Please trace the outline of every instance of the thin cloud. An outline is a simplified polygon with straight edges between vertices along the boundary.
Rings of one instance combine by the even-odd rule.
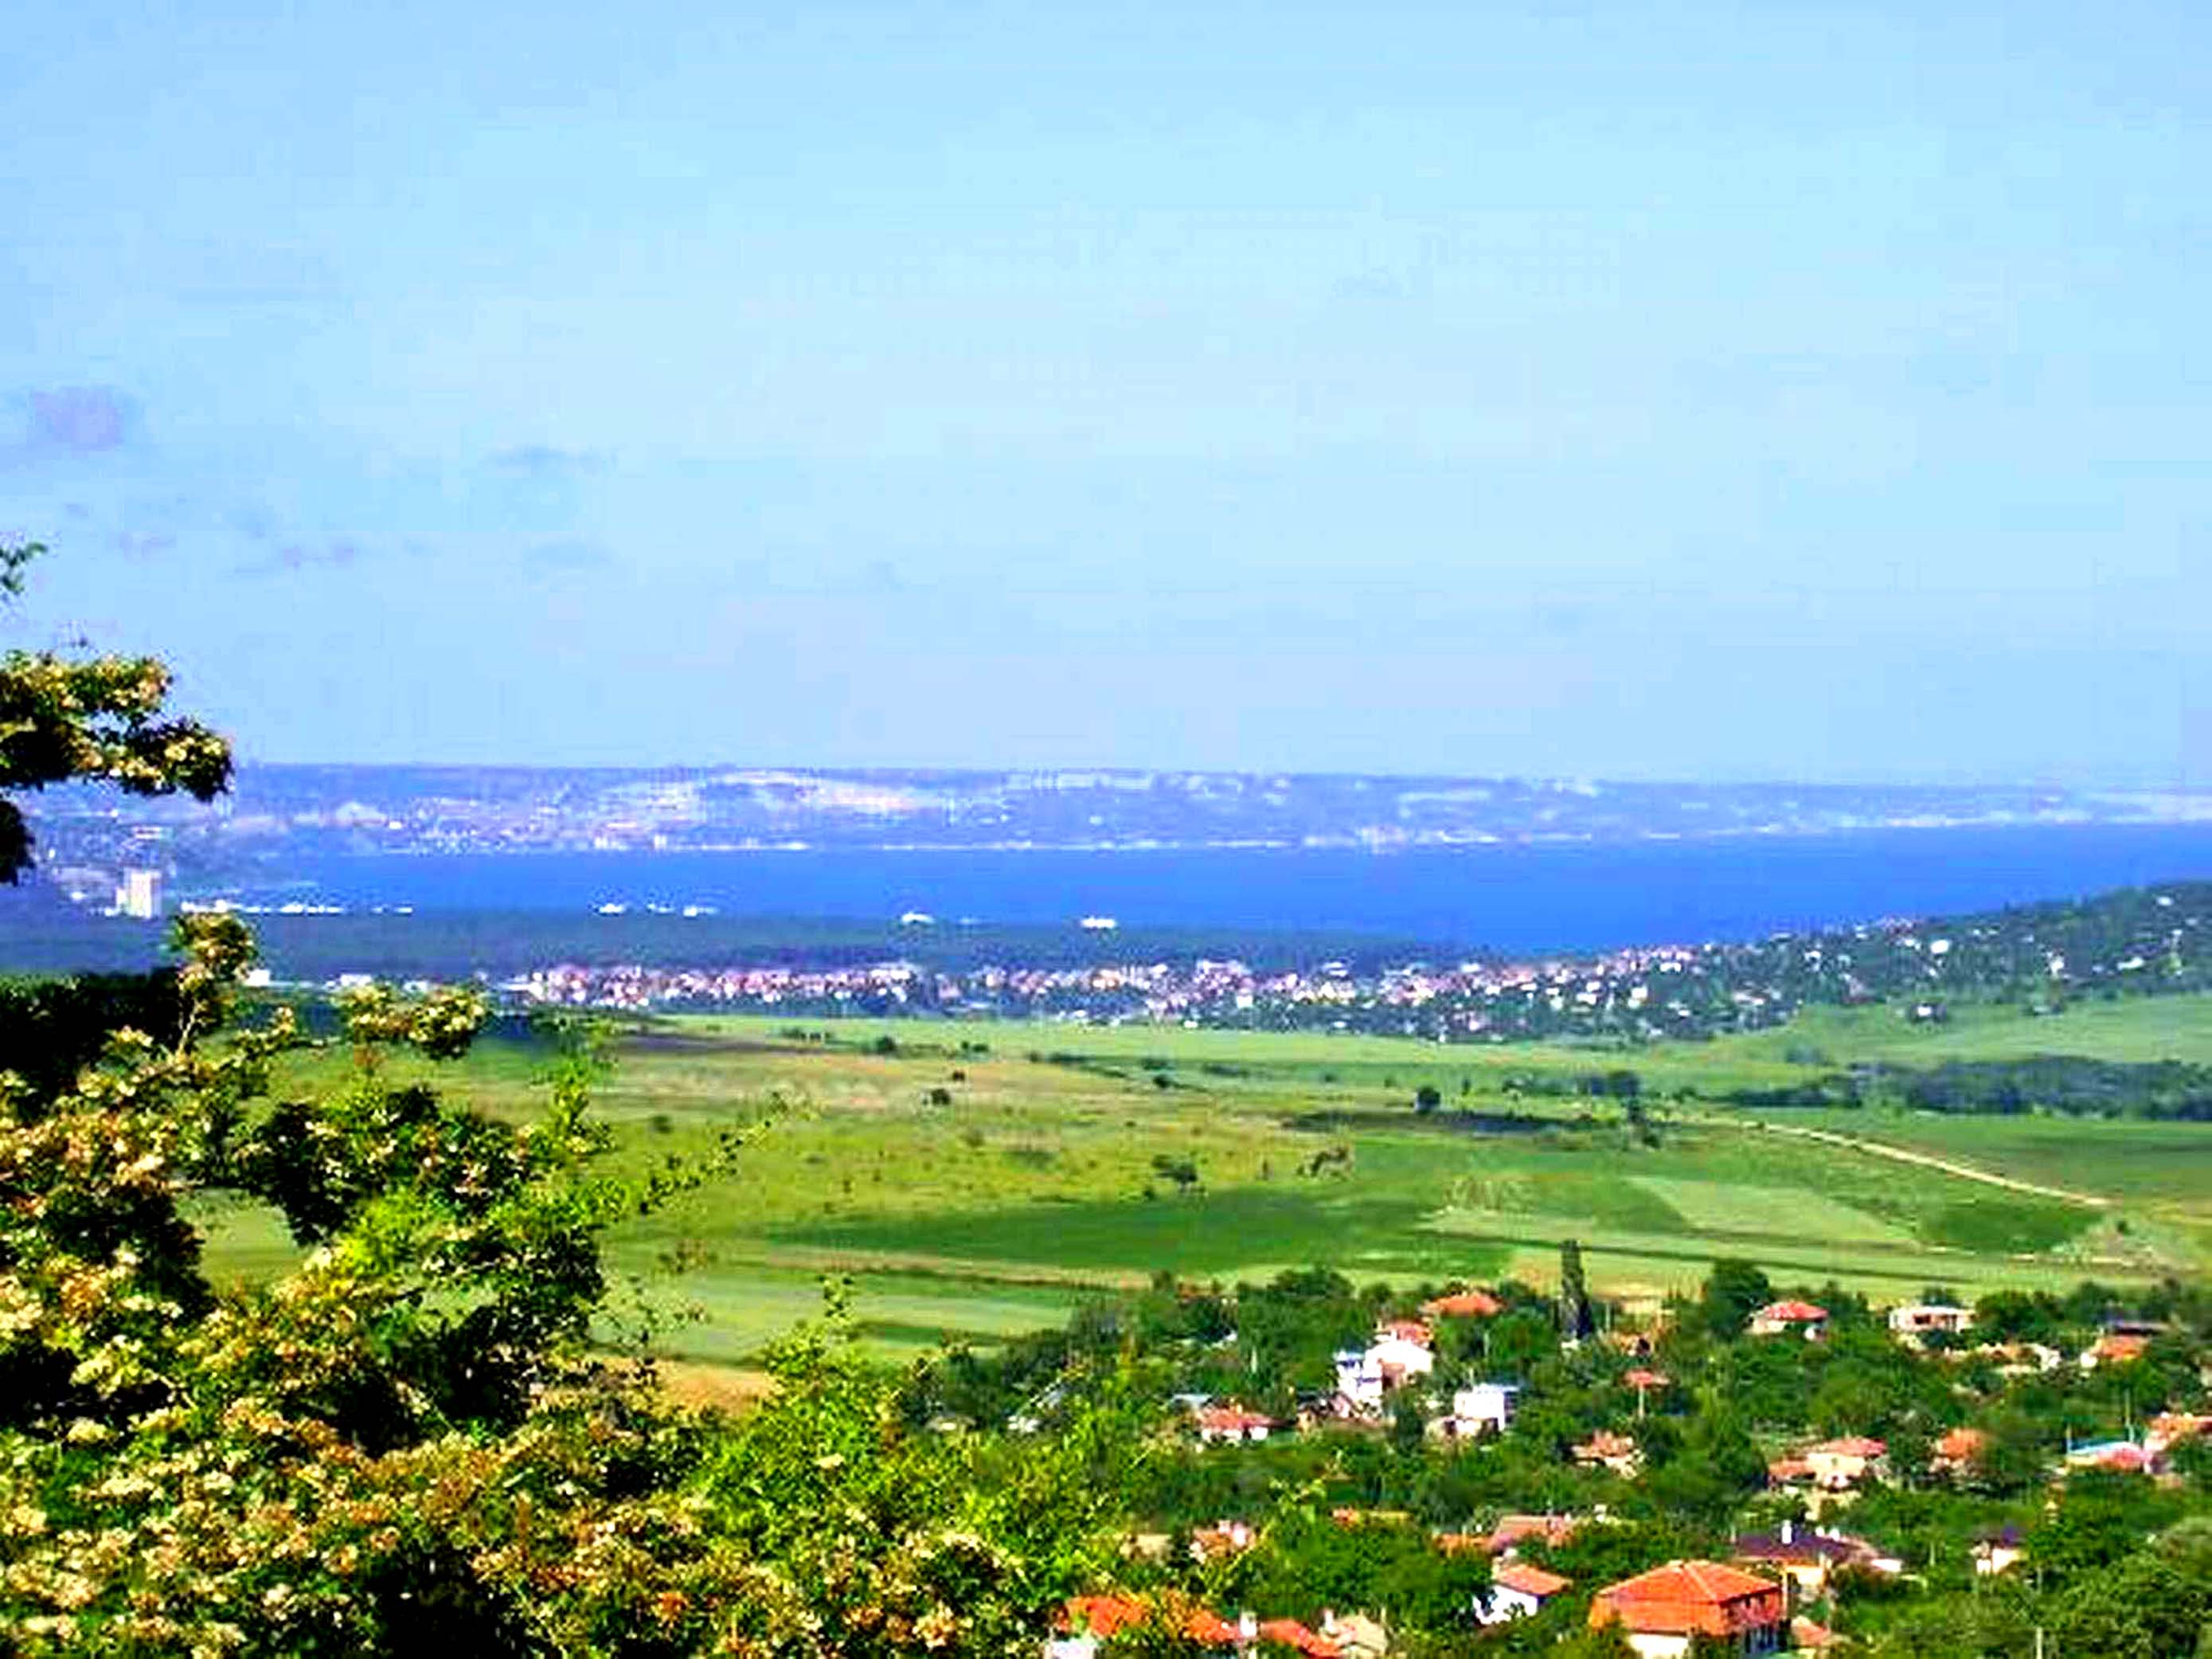
[[[493,465],[505,471],[542,476],[564,476],[599,471],[605,463],[605,458],[597,452],[569,449],[554,446],[532,443],[501,450],[491,457]]]
[[[562,574],[609,568],[617,562],[612,551],[602,544],[584,538],[563,538],[533,544],[520,554],[522,564],[540,574]]]
[[[82,453],[102,453],[121,447],[128,436],[137,412],[131,402],[113,387],[88,386],[34,390],[29,393],[29,441],[33,447],[58,448]]]
[[[176,544],[175,536],[164,532],[120,529],[109,537],[110,544],[116,551],[133,559],[152,558],[173,550]]]
[[[291,542],[285,544],[267,557],[249,561],[234,567],[236,574],[262,576],[300,574],[315,570],[349,568],[362,561],[364,550],[355,541],[342,538],[323,543]]]

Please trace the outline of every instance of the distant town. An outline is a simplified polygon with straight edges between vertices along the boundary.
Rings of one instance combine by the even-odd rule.
[[[215,888],[308,854],[340,854],[669,852],[787,848],[1415,848],[1838,834],[1865,830],[2013,825],[2212,823],[2212,791],[2094,791],[2063,788],[1745,784],[1708,785],[1438,776],[1407,777],[1084,769],[1033,771],[839,770],[767,768],[634,769],[246,765],[231,793],[210,805],[63,789],[27,804],[47,880],[85,902],[106,904],[129,868],[155,869],[181,893]]]

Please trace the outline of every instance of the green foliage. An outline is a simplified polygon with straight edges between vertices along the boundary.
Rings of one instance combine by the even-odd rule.
[[[1579,1242],[1572,1237],[1561,1242],[1560,1253],[1560,1323],[1563,1336],[1579,1339],[1593,1332],[1595,1325]]]
[[[601,1243],[610,1227],[659,1209],[729,1166],[745,1135],[726,1132],[706,1156],[615,1174],[590,1095],[602,1063],[591,1032],[566,1033],[542,1108],[511,1119],[449,1103],[419,1073],[465,1055],[487,1012],[474,990],[404,996],[380,988],[347,1000],[338,1037],[312,1037],[286,1005],[242,1012],[237,989],[257,947],[235,917],[191,916],[174,929],[179,966],[151,981],[27,988],[0,999],[0,1620],[11,1653],[532,1654],[1000,1655],[1027,1644],[1049,1607],[1102,1566],[1100,1514],[1145,1448],[1109,1382],[1086,1391],[1055,1434],[1024,1443],[915,1435],[901,1423],[895,1386],[819,1331],[786,1345],[775,1400],[737,1430],[670,1407],[647,1364],[617,1363]],[[159,718],[166,678],[154,663],[70,665],[15,655],[0,664],[0,789],[95,777],[143,789],[220,787],[228,751],[194,726]],[[277,1216],[304,1250],[270,1279],[220,1285],[206,1272],[198,1213],[218,1196]],[[28,847],[0,833],[0,873],[15,874]]]
[[[1764,1273],[1753,1264],[1735,1258],[1716,1261],[1700,1292],[1699,1309],[1705,1328],[1716,1338],[1730,1339],[1741,1334],[1751,1314],[1773,1299],[1773,1287]]]
[[[228,744],[196,722],[161,717],[170,679],[165,665],[149,658],[100,657],[78,659],[17,650],[0,655],[0,882],[16,883],[32,862],[31,836],[20,809],[4,795],[71,781],[101,780],[142,796],[183,792],[204,801],[226,787],[232,770]],[[20,592],[23,568],[38,547],[0,549],[0,598]]]

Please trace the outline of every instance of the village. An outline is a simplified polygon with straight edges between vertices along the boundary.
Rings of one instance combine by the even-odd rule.
[[[1302,1522],[1259,1510],[1131,1534],[1129,1583],[1072,1600],[1042,1650],[1048,1659],[1089,1659],[1124,1650],[1374,1659],[1390,1653],[1522,1653],[1581,1641],[1648,1658],[1855,1649],[1853,1613],[2039,1575],[2038,1543],[2063,1536],[2070,1510],[2140,1501],[2160,1516],[2203,1510],[2212,1461],[2211,1358],[2172,1314],[2081,1316],[2091,1305],[2005,1292],[1976,1308],[1932,1297],[1875,1311],[1851,1297],[1771,1296],[1753,1306],[1728,1305],[1729,1283],[1708,1283],[1705,1297],[1589,1329],[1590,1308],[1546,1304],[1523,1286],[1453,1286],[1402,1306],[1383,1301],[1364,1340],[1332,1349],[1326,1384],[1288,1390],[1242,1363],[1256,1388],[1177,1389],[1166,1402],[1174,1431],[1201,1463],[1332,1448],[1372,1468],[1383,1444],[1402,1460],[1494,1460],[1506,1478],[1478,1484],[1502,1498],[1518,1478],[1551,1498],[1577,1490],[1586,1501],[1524,1509],[1486,1505],[1478,1527],[1425,1504],[1343,1502]],[[1382,1606],[1277,1607],[1246,1596],[1271,1584],[1348,1582],[1328,1566],[1331,1531],[1427,1552],[1459,1608],[1458,1628],[1413,1630]],[[1697,1526],[1682,1527],[1677,1486],[1650,1490],[1650,1464],[1680,1463],[1698,1419],[1717,1413],[1750,1426],[1762,1456]],[[1899,1387],[1865,1418],[1895,1421],[1894,1441],[1872,1432],[1815,1432],[1841,1372],[1887,1365]],[[1234,1308],[1203,1291],[1155,1290],[1201,1312],[1191,1345],[1230,1360],[1168,1369],[1218,1375],[1248,1351],[1236,1332],[1205,1333]],[[2022,1447],[2021,1404],[2066,1400],[2059,1444]],[[1283,1547],[1272,1533],[1299,1533],[1297,1573],[1237,1571]],[[1125,1648],[1126,1633],[1164,1622],[1181,1645]],[[1756,1372],[1782,1386],[1774,1406],[1730,1387]],[[1639,1562],[1638,1553],[1694,1537],[1714,1547]],[[2075,1433],[2117,1401],[2118,1431]],[[1544,1318],[1559,1321],[1556,1347],[1528,1340]],[[1730,1263],[1715,1279],[1756,1285],[1757,1273]],[[1586,1576],[1584,1562],[1634,1569]]]

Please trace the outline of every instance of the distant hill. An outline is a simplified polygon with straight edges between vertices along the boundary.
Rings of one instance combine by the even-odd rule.
[[[210,874],[313,854],[585,850],[675,851],[803,843],[828,848],[1412,847],[1832,834],[1871,829],[1974,825],[2212,823],[2212,793],[2081,791],[2053,788],[1617,782],[1451,776],[1370,776],[1083,769],[1005,771],[720,767],[653,769],[263,765],[241,768],[233,793],[210,805],[62,790],[28,803],[47,870],[107,878],[120,866],[153,860],[181,875]]]

